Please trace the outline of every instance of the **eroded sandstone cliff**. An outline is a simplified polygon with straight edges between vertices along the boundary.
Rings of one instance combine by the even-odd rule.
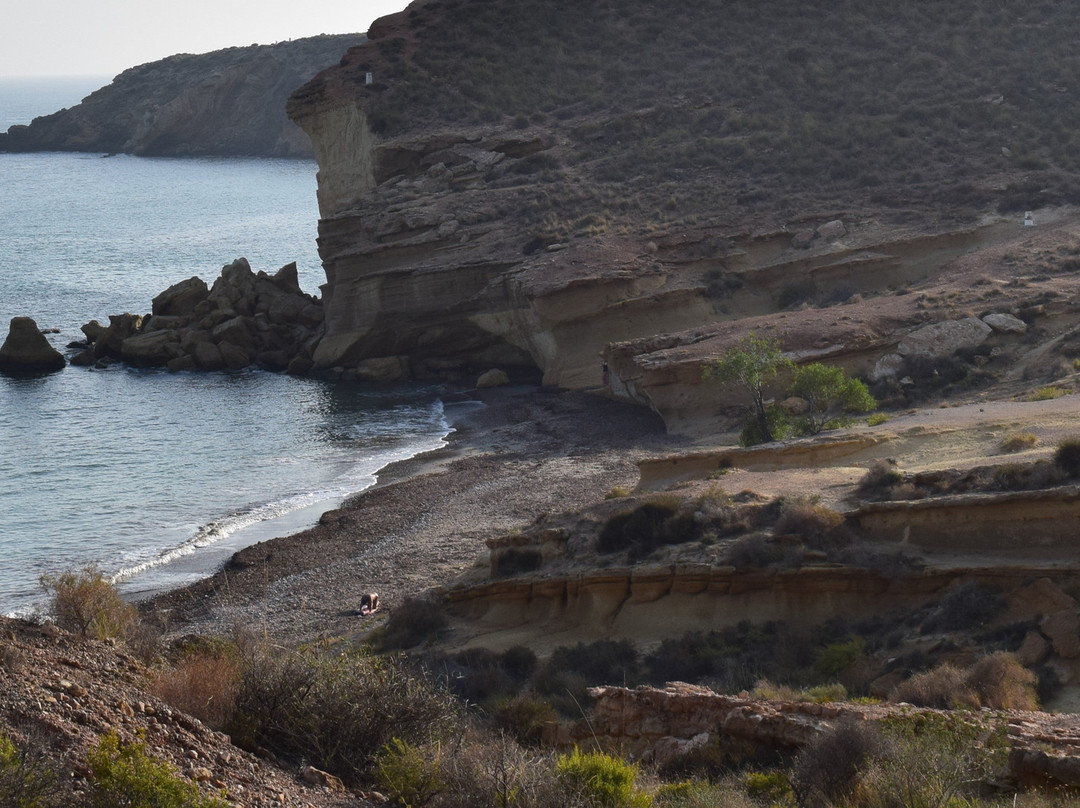
[[[1014,70],[1046,62],[1047,49],[1072,60],[1067,32],[1077,24],[1048,6],[989,10],[972,3],[961,27],[956,7],[940,5],[933,36],[912,9],[835,8],[782,2],[751,11],[714,2],[661,8],[633,0],[564,6],[542,1],[472,3],[432,0],[375,22],[365,43],[292,95],[288,114],[311,136],[320,166],[320,248],[327,271],[327,336],[315,361],[325,369],[375,361],[417,375],[468,378],[492,365],[570,388],[602,387],[655,408],[676,431],[694,431],[716,421],[715,391],[702,389],[699,364],[751,328],[772,333],[798,358],[827,357],[868,372],[911,331],[929,322],[966,316],[965,306],[1014,315],[1031,302],[1021,293],[983,304],[986,288],[934,307],[915,295],[900,301],[897,290],[949,295],[954,261],[1018,234],[1024,209],[1072,202],[1077,185],[1068,156],[1036,131],[1060,131],[1073,112],[1050,75],[1017,87]],[[1027,274],[1022,261],[987,282],[1004,288]],[[960,31],[982,46],[955,51]],[[1007,44],[1011,65],[990,58]],[[944,83],[955,105],[938,103]],[[1040,30],[1038,55],[1026,37]]]

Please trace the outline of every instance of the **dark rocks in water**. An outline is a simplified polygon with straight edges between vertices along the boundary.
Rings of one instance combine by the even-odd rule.
[[[11,320],[8,335],[0,349],[0,371],[19,373],[45,372],[63,369],[66,363],[63,355],[53,347],[31,317],[15,317]]]
[[[73,364],[96,366],[101,359],[110,358],[141,366],[163,366],[173,371],[198,369],[210,371],[237,370],[253,365],[272,370],[306,373],[312,366],[311,356],[323,332],[322,302],[304,293],[299,286],[295,263],[287,265],[272,276],[263,272],[253,273],[247,259],[241,258],[225,266],[211,288],[196,276],[172,285],[153,299],[152,314],[145,317],[133,314],[111,315],[107,328],[94,321],[81,327],[93,347],[72,359]]]

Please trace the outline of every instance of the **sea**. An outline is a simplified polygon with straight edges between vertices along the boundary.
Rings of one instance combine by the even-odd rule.
[[[209,575],[239,547],[306,528],[352,493],[370,486],[383,466],[441,446],[451,430],[437,389],[418,385],[382,386],[299,378],[256,370],[215,373],[179,373],[114,365],[103,370],[72,367],[43,376],[0,378],[0,614],[28,614],[43,608],[42,576],[94,566],[115,580],[123,596],[135,599]],[[314,161],[212,158],[166,159],[67,153],[0,154],[0,340],[11,316],[32,316],[59,350],[81,337],[80,325],[122,312],[149,313],[152,298],[173,283],[197,275],[211,284],[225,264],[245,256],[254,270],[272,272],[295,260],[302,288],[315,295],[324,278],[316,247],[317,211]],[[0,131],[75,104],[109,78],[0,79]]]

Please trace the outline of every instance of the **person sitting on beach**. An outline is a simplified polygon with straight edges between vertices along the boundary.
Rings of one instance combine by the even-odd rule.
[[[379,595],[373,592],[364,594],[361,599],[359,614],[365,616],[372,614],[378,610],[379,606]]]

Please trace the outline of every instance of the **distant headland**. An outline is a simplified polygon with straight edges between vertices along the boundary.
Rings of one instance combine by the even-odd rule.
[[[270,45],[234,47],[203,54],[179,54],[125,70],[108,85],[90,94],[79,105],[34,119],[29,125],[14,126],[0,136],[0,152],[72,151],[134,154],[144,156],[212,156],[310,157],[313,153],[307,136],[285,116],[284,107],[289,94],[327,66],[335,64],[349,48],[366,40],[364,34],[341,34],[297,39]]]

